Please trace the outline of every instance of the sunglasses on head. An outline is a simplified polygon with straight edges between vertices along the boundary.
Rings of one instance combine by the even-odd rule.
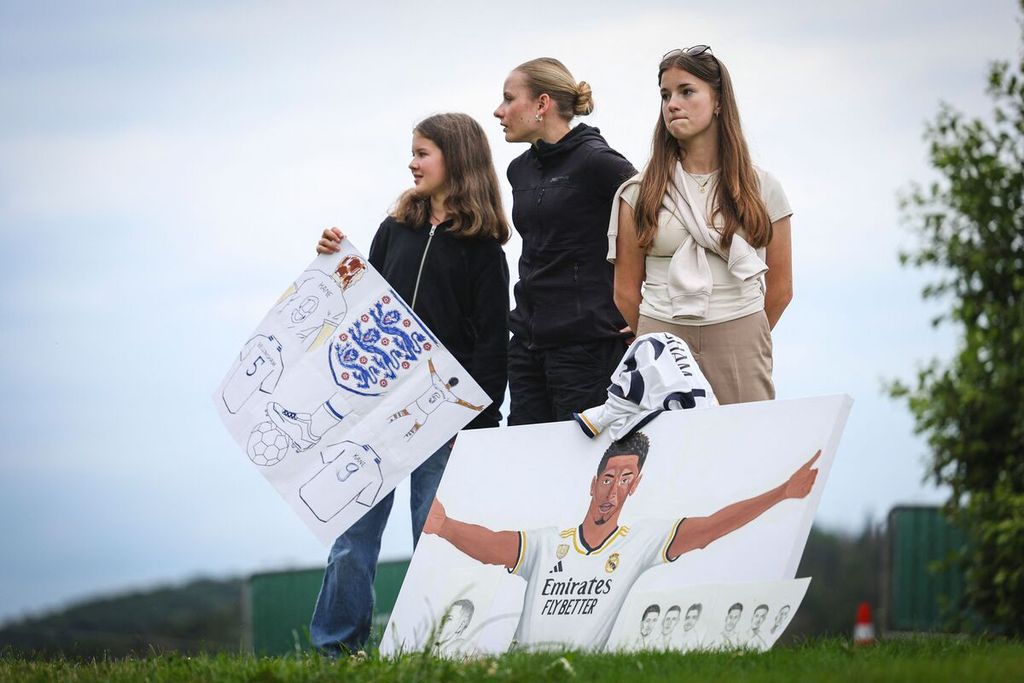
[[[678,49],[671,50],[663,55],[662,60],[682,54],[693,57],[696,57],[708,53],[713,55],[711,47],[708,45],[694,45],[694,46]]]

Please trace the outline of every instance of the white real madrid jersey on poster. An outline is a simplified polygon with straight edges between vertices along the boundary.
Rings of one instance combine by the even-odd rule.
[[[589,549],[583,539],[580,527],[560,531],[554,527],[519,532],[520,544],[518,562],[509,571],[527,580],[523,609],[513,646],[526,649],[563,648],[599,649],[606,643],[619,612],[632,586],[644,571],[668,560],[666,552],[682,520],[647,520],[628,527],[618,526],[597,548]]]
[[[432,388],[420,396],[415,402],[418,409],[427,415],[432,413],[445,402],[449,400],[448,393],[443,383],[437,380],[432,379]]]

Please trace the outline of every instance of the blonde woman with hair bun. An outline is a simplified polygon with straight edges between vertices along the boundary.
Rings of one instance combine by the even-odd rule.
[[[597,129],[582,123],[572,126],[573,118],[594,112],[593,89],[584,81],[577,81],[559,60],[544,57],[528,61],[514,68],[504,82],[502,101],[494,113],[502,125],[506,141],[529,143],[529,149],[511,162],[507,174],[513,190],[513,222],[523,241],[518,282],[514,289],[516,307],[510,316],[511,337],[508,354],[510,400],[508,425],[529,424],[572,419],[572,413],[604,403],[610,376],[622,356],[629,331],[613,300],[613,268],[606,260],[607,242],[606,233],[613,197],[619,185],[637,172],[627,159],[610,147]]]

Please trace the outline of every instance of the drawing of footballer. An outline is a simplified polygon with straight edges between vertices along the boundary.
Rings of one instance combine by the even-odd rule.
[[[666,650],[671,648],[673,639],[673,634],[681,617],[681,607],[678,605],[672,605],[666,611],[662,620],[659,637],[657,645],[660,649]]]
[[[414,423],[404,436],[406,441],[410,440],[423,425],[432,413],[445,403],[451,403],[478,412],[486,406],[472,404],[456,396],[451,389],[458,384],[458,378],[453,376],[446,383],[436,371],[432,358],[428,360],[428,366],[431,382],[430,388],[402,410],[391,415],[388,419],[389,424],[404,417],[414,416]]]
[[[465,658],[473,655],[476,651],[475,647],[467,634],[467,630],[473,618],[475,610],[473,602],[467,599],[458,599],[452,603],[441,617],[439,624],[439,631],[431,648],[432,655],[453,658]]]
[[[343,292],[361,279],[366,270],[366,263],[358,255],[350,254],[341,259],[331,274],[316,269],[305,271],[281,297],[274,309],[286,328],[294,331],[302,342],[310,340],[305,350],[311,351],[320,347],[333,333],[348,312]]]
[[[782,629],[788,616],[789,616],[791,609],[791,605],[787,604],[780,608],[775,617],[773,625],[770,630],[771,635]]]
[[[655,623],[657,623],[661,613],[661,609],[659,605],[655,604],[651,604],[643,611],[639,629],[639,634],[635,640],[634,645],[634,649],[648,649],[652,647],[654,639],[653,636]]]
[[[706,546],[742,527],[783,501],[808,497],[819,471],[813,467],[821,453],[820,449],[781,484],[757,496],[730,504],[707,517],[693,517],[670,520],[644,520],[630,526],[619,526],[619,518],[626,500],[637,490],[649,448],[648,437],[639,431],[611,443],[604,453],[590,485],[590,503],[584,519],[577,527],[563,530],[552,527],[533,530],[497,531],[448,517],[441,502],[435,498],[422,531],[440,537],[466,555],[482,563],[502,566],[527,582],[520,619],[512,646],[527,649],[558,647],[603,649],[629,591],[644,571]]]
[[[681,636],[680,650],[685,651],[696,649],[700,648],[702,636],[696,627],[703,611],[703,607],[702,603],[694,603],[687,609],[683,623],[683,630]],[[668,643],[665,648],[669,648]]]
[[[728,610],[725,618],[723,630],[713,645],[715,649],[735,649],[740,647],[741,643],[737,626],[743,613],[744,607],[742,603],[737,602],[731,605]]]
[[[757,606],[754,611],[752,616],[749,630],[746,634],[746,647],[762,650],[766,650],[768,646],[766,641],[761,631],[761,627],[766,619],[770,609],[768,605],[762,603]]]

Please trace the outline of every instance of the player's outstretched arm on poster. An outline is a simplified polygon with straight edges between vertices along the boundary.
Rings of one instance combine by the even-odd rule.
[[[668,560],[673,560],[688,551],[705,547],[716,540],[744,526],[783,500],[804,498],[810,493],[819,470],[811,469],[821,454],[820,448],[809,460],[792,474],[786,482],[760,495],[727,506],[707,517],[687,518],[680,526],[667,551]]]
[[[339,229],[335,227],[331,227],[324,230],[316,248],[317,254],[332,254],[337,253],[340,249],[340,243],[345,237],[344,233]]]
[[[432,358],[428,358],[428,369],[431,376],[431,381],[441,384],[444,384],[443,380],[437,373]]]
[[[511,569],[516,564],[519,552],[519,533],[511,531],[503,531],[497,532],[478,525],[467,523],[448,517],[442,504],[435,497],[424,525],[423,532],[439,536],[450,543],[463,553],[484,564],[501,565]]]
[[[459,406],[478,412],[482,410],[487,406],[481,405],[475,405],[468,402],[458,397],[455,402]]]

